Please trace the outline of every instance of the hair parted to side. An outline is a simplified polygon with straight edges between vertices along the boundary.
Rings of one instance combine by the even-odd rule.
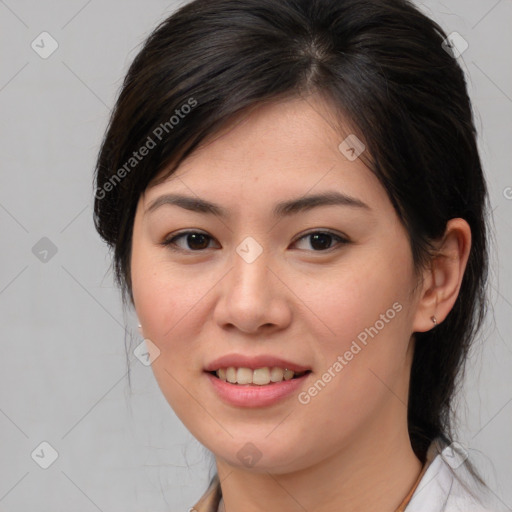
[[[458,299],[445,321],[430,331],[417,334],[411,374],[408,419],[412,448],[423,463],[428,446],[435,437],[451,438],[452,399],[464,369],[469,348],[486,313],[485,288],[487,277],[487,191],[477,147],[476,132],[464,75],[456,59],[442,48],[446,33],[407,0],[196,0],[184,6],[154,29],[127,73],[103,140],[96,167],[94,217],[96,229],[113,250],[116,281],[122,288],[124,302],[133,301],[130,274],[132,232],[137,201],[150,182],[168,166],[168,177],[191,152],[241,112],[266,102],[317,94],[326,100],[340,119],[348,121],[366,147],[369,168],[379,178],[408,233],[415,267],[418,272],[428,264],[432,255],[431,242],[443,235],[448,219],[460,217],[470,223],[472,246]],[[134,151],[150,146],[149,138],[154,143],[141,160],[131,161]]]

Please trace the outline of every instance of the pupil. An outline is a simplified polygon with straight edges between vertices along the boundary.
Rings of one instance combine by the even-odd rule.
[[[327,234],[323,233],[325,234],[319,233],[321,234],[315,234],[311,235],[312,239],[311,244],[313,248],[318,248],[323,249],[329,248],[331,235]],[[315,247],[315,244],[318,244],[317,247]]]
[[[188,244],[191,249],[201,249],[206,248],[208,244],[206,235],[198,233],[188,234],[187,240]],[[194,243],[198,244],[199,246],[194,246]],[[204,242],[201,245],[200,241]],[[198,242],[199,239],[199,244]]]

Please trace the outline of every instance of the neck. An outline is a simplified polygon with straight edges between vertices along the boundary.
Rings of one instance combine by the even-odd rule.
[[[317,512],[338,512],[342,506],[344,512],[358,512],[378,510],[382,512],[395,512],[414,485],[423,466],[412,451],[405,421],[405,427],[397,430],[380,423],[371,433],[359,432],[337,452],[330,455],[317,464],[291,473],[275,474],[270,471],[256,472],[235,467],[217,458],[217,468],[220,480],[225,510],[232,512],[261,512],[271,510],[290,512],[313,510]]]

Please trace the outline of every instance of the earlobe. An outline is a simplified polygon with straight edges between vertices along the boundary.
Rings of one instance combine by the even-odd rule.
[[[433,258],[429,269],[425,270],[423,278],[423,286],[417,305],[413,326],[413,332],[424,332],[430,330],[443,321],[452,309],[458,296],[469,255],[471,244],[471,231],[468,223],[464,219],[456,218],[448,221],[444,235]]]

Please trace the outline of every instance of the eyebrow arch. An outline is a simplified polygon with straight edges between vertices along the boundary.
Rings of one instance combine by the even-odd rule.
[[[326,192],[302,197],[277,203],[272,212],[275,217],[283,217],[310,210],[316,207],[331,205],[337,205],[361,208],[371,210],[367,204],[358,199],[339,192],[330,191]],[[178,194],[165,194],[152,201],[144,213],[147,214],[166,204],[176,205],[182,208],[192,211],[201,213],[212,214],[224,218],[229,216],[228,211],[220,205],[210,202],[200,198]]]

